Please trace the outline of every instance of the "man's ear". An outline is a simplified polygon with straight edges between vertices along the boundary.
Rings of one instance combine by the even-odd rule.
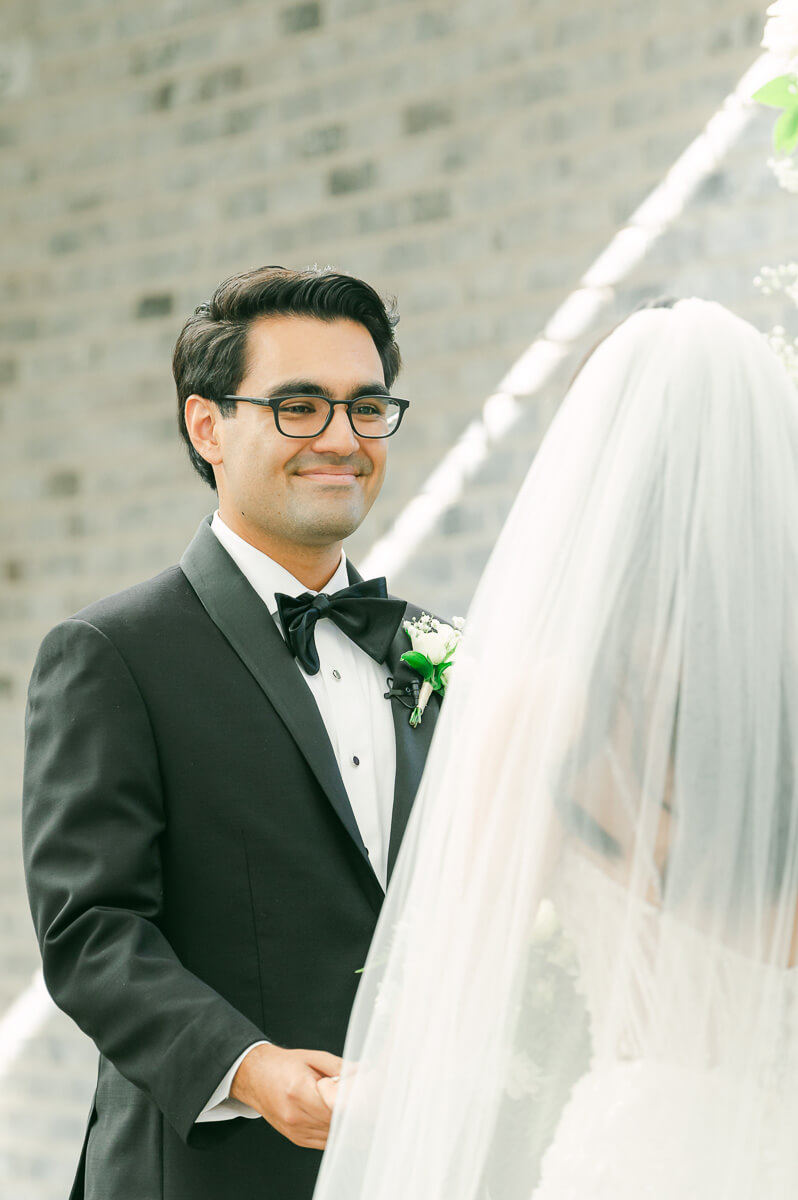
[[[186,401],[184,413],[187,432],[193,446],[199,455],[213,466],[220,466],[222,462],[222,448],[219,432],[221,417],[216,405],[197,394],[191,394]]]

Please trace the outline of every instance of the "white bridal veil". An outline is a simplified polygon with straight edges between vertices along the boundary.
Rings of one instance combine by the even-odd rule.
[[[359,991],[346,1047],[347,1062],[315,1200],[605,1200],[798,1196],[798,685],[798,396],[759,332],[715,303],[688,300],[632,315],[600,345],[576,379],[529,472],[476,594],[420,793]]]

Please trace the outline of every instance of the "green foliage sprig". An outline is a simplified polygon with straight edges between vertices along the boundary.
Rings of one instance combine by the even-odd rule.
[[[773,140],[775,152],[789,155],[798,145],[798,77],[793,74],[786,74],[771,80],[753,94],[753,99],[766,106],[783,110],[774,127]]]

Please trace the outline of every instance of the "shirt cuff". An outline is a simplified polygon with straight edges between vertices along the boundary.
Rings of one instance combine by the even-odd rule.
[[[237,1117],[256,1118],[262,1116],[259,1112],[243,1102],[229,1096],[234,1076],[244,1059],[256,1046],[270,1044],[265,1041],[259,1041],[252,1044],[236,1059],[222,1079],[205,1106],[196,1118],[196,1123],[203,1123],[227,1120]]]

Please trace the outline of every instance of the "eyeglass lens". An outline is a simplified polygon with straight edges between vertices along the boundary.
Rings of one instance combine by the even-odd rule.
[[[302,396],[282,398],[277,407],[277,423],[281,432],[289,436],[312,437],[321,432],[327,422],[330,409],[329,403],[323,397]],[[397,426],[401,415],[401,407],[388,397],[370,396],[360,398],[348,407],[352,424],[357,434],[364,437],[388,437]]]

